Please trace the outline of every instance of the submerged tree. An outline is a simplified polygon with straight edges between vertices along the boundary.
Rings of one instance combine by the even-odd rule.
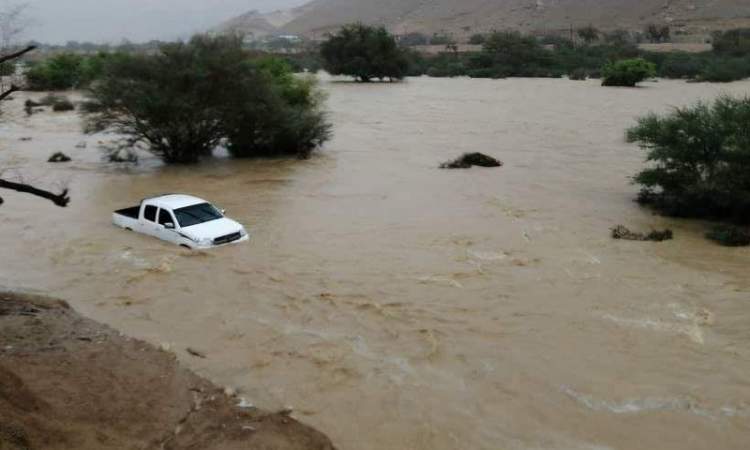
[[[89,88],[90,101],[85,107],[87,130],[91,132],[110,130],[126,136],[132,144],[142,143],[167,163],[193,163],[210,154],[222,143],[226,143],[235,156],[258,156],[308,153],[328,139],[328,126],[316,100],[317,91],[310,82],[292,77],[289,71],[273,70],[256,58],[252,58],[243,48],[241,38],[232,36],[196,36],[188,42],[163,45],[157,54],[149,55],[120,54],[104,61],[103,77]]]
[[[26,21],[23,15],[27,5],[22,4],[8,6],[0,12],[0,45],[7,54],[0,56],[0,66],[14,67],[16,60],[35,49],[35,46],[28,46],[20,50],[8,51],[15,39],[24,29]],[[0,188],[28,194],[49,200],[54,204],[61,207],[66,207],[70,201],[68,190],[64,189],[61,193],[56,193],[42,189],[18,180],[14,181],[0,177]],[[0,101],[4,100],[14,93],[23,89],[18,84],[12,84],[0,94]],[[0,196],[0,206],[5,202]]]
[[[750,97],[736,98],[724,96],[716,100],[713,104],[699,103],[692,106],[676,109],[665,116],[651,115],[641,118],[636,126],[628,130],[627,137],[630,142],[635,142],[648,151],[647,160],[653,165],[637,174],[634,181],[644,187],[639,200],[665,213],[673,216],[729,219],[739,223],[750,223],[750,131]]]
[[[602,69],[603,86],[611,86],[634,87],[640,82],[652,77],[656,76],[656,65],[641,58],[636,58],[611,62],[605,65]]]
[[[321,45],[321,54],[324,61],[324,69],[334,75],[346,75],[351,76],[363,82],[368,82],[374,79],[382,79],[398,80],[403,79],[409,68],[409,63],[405,53],[398,45],[395,38],[383,27],[372,27],[359,23],[343,27],[338,33],[329,36],[327,41]]]

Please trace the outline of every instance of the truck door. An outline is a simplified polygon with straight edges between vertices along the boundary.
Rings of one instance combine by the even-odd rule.
[[[144,205],[142,224],[144,233],[153,236],[160,237],[159,232],[160,227],[157,222],[157,214],[158,210],[157,206],[153,205]]]
[[[176,222],[173,217],[171,212],[167,209],[161,208],[158,215],[158,237],[164,240],[175,243],[179,243],[180,236],[177,232],[176,227]]]

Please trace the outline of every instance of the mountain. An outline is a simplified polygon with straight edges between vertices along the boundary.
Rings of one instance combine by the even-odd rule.
[[[318,37],[344,24],[359,21],[371,24],[383,24],[396,33],[419,32],[428,33],[449,32],[459,37],[499,29],[515,29],[532,32],[558,31],[590,24],[605,30],[620,28],[636,30],[649,23],[672,24],[673,30],[688,34],[706,34],[711,30],[750,25],[750,0],[314,0],[302,6],[288,11],[278,26],[282,32]]]
[[[259,38],[279,32],[278,26],[283,25],[290,20],[275,23],[277,24],[272,23],[274,16],[270,14],[266,15],[254,10],[233,18],[219,25],[214,31],[228,33],[236,33],[246,35],[251,35],[256,38]]]

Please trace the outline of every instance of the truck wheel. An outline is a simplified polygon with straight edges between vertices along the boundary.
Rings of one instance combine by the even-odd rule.
[[[126,231],[131,231],[131,232],[134,230],[130,229],[132,228],[126,227],[125,228]]]

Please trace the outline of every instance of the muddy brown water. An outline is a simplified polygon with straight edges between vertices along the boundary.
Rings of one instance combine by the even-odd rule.
[[[119,168],[102,162],[95,144],[105,136],[82,137],[77,115],[44,113],[26,119],[21,110],[25,94],[4,105],[0,159],[6,174],[53,187],[59,182],[71,186],[74,203],[64,211],[38,199],[2,192],[0,285],[64,297],[87,316],[154,343],[169,345],[189,367],[223,385],[237,387],[247,401],[270,409],[292,405],[298,418],[326,432],[341,449],[741,449],[750,441],[750,308],[747,249],[724,249],[703,239],[704,225],[654,216],[631,202],[637,189],[627,179],[642,166],[643,152],[624,142],[623,133],[636,116],[727,93],[746,94],[750,82],[716,85],[663,81],[635,89],[600,88],[595,81],[414,79],[400,85],[361,85],[323,80],[337,137],[311,161],[233,161],[219,158],[197,167],[165,167],[146,157],[137,168]],[[196,254],[111,227],[110,211],[136,203],[141,197],[166,192],[187,192],[210,199],[251,229],[252,243]],[[638,230],[671,226],[677,239],[661,244],[611,241],[608,229],[621,223]],[[504,168],[441,172],[436,165],[467,151],[482,151],[504,160]],[[69,165],[47,165],[46,156],[61,149],[75,158]],[[208,359],[190,357],[185,348],[199,349]]]

